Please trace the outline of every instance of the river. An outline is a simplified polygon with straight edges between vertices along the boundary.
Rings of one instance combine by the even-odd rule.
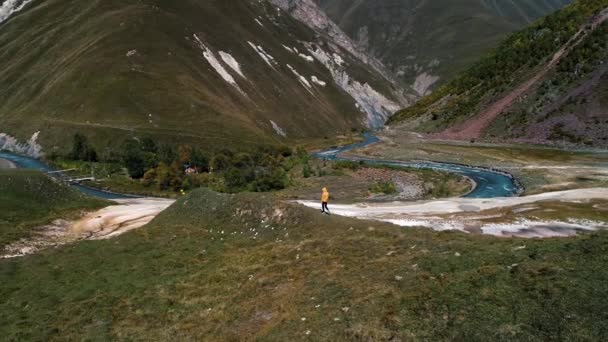
[[[324,159],[333,160],[362,161],[369,164],[387,165],[391,166],[415,168],[423,168],[449,172],[466,176],[475,183],[475,188],[463,197],[472,198],[491,198],[516,196],[521,192],[521,188],[513,177],[507,173],[478,167],[428,161],[415,161],[407,162],[344,156],[345,153],[380,142],[380,139],[371,132],[363,133],[363,141],[345,146],[329,149],[314,153],[313,156]],[[0,158],[8,160],[20,168],[39,170],[45,172],[54,171],[51,167],[39,160],[32,158],[7,152],[0,152]],[[124,199],[133,198],[133,196],[113,193],[76,184],[71,185],[86,194],[96,197],[107,199]]]
[[[345,156],[345,153],[371,145],[380,142],[380,139],[371,132],[368,132],[363,135],[364,140],[360,142],[335,148],[325,150],[314,153],[314,156],[322,159],[331,160],[360,161],[370,164],[385,165],[401,167],[433,169],[463,175],[474,181],[476,185],[474,189],[463,197],[470,198],[492,198],[517,196],[522,191],[522,187],[518,183],[510,174],[496,170],[492,170],[485,168],[470,166],[428,161],[413,161],[409,162],[384,160]]]
[[[54,170],[51,167],[45,163],[37,159],[8,152],[4,152],[0,151],[0,158],[7,160],[15,164],[18,168],[38,170],[44,172],[50,172]],[[112,200],[137,198],[136,196],[124,195],[105,191],[77,184],[72,184],[71,186],[84,193],[91,196],[104,199]]]

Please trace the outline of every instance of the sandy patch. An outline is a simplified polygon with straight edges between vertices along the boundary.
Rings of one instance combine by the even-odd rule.
[[[0,158],[0,169],[5,169],[16,168],[16,165],[10,161],[5,159]]]
[[[496,223],[487,223],[474,214],[494,209],[506,209],[518,206],[528,205],[527,210],[532,204],[547,201],[555,201],[573,203],[585,203],[593,199],[608,200],[608,188],[593,188],[544,193],[537,195],[518,197],[484,199],[466,198],[455,198],[427,201],[380,203],[364,203],[349,205],[330,205],[331,213],[343,216],[383,221],[406,227],[425,227],[440,231],[447,230],[458,230],[466,232],[480,232],[491,235],[500,236],[541,237],[568,236],[573,235],[582,230],[594,230],[608,228],[606,223],[587,220],[583,221],[577,220],[557,221],[518,219],[514,222]],[[297,202],[311,208],[317,208],[319,203],[312,201],[299,201]]]
[[[43,249],[59,246],[83,240],[98,240],[112,238],[134,229],[144,226],[172,204],[174,200],[142,198],[139,199],[115,200],[119,204],[110,206],[89,214],[76,221],[57,220],[50,224],[42,227],[29,239],[23,239],[6,246],[0,258],[9,258],[22,256],[35,253]]]

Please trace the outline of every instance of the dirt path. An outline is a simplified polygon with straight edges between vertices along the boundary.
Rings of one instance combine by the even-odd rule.
[[[515,101],[529,91],[557,65],[562,58],[569,53],[571,49],[575,47],[581,43],[587,35],[597,28],[601,24],[608,19],[608,9],[604,9],[600,14],[593,18],[587,23],[566,43],[555,53],[550,62],[532,77],[472,118],[460,125],[449,128],[439,134],[439,138],[446,139],[462,140],[474,138],[480,138],[485,130],[499,115],[512,106]]]
[[[549,201],[553,201],[565,203],[580,203],[594,199],[608,201],[608,188],[594,188],[545,193],[531,196],[485,199],[463,198],[453,198],[441,200],[374,204],[330,205],[330,210],[336,215],[389,222],[406,227],[427,227],[436,230],[458,230],[500,236],[540,237],[563,236],[573,235],[580,230],[592,230],[608,228],[607,224],[603,222],[572,220],[561,221],[557,220],[532,220],[522,217],[517,220],[503,221],[503,213],[509,211],[517,212],[523,206],[533,208]],[[311,208],[317,208],[319,203],[312,201],[299,201],[297,202]]]
[[[104,208],[100,210],[86,215],[82,218],[73,222],[62,220],[57,220],[52,223],[39,229],[31,238],[18,241],[5,247],[4,253],[0,258],[9,258],[22,256],[35,253],[46,248],[55,247],[83,240],[97,240],[113,238],[128,231],[142,227],[151,221],[174,202],[174,200],[145,198],[139,199],[115,200],[118,204]]]

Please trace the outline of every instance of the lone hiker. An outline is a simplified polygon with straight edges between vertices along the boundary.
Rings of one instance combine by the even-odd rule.
[[[330,214],[330,212],[328,208],[328,203],[330,195],[327,188],[325,186],[322,190],[321,203],[322,201],[322,213],[324,213],[328,215]]]

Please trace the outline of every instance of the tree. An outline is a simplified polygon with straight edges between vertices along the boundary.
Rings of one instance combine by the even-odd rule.
[[[157,152],[158,160],[160,161],[166,163],[164,164],[169,164],[173,162],[177,157],[177,154],[172,146],[164,144],[158,148],[158,154]]]
[[[188,145],[183,145],[178,148],[178,152],[179,162],[183,165],[191,162],[191,158],[193,153],[193,149],[192,146]]]
[[[213,157],[213,158],[210,163],[210,166],[213,172],[220,172],[226,170],[230,165],[230,159],[224,154],[218,154]]]
[[[230,167],[224,174],[224,178],[229,191],[233,192],[237,192],[241,190],[247,184],[247,180],[243,171],[238,169],[234,167]]]
[[[89,145],[87,137],[80,133],[76,133],[73,138],[73,143],[72,150],[69,155],[70,159],[76,160],[96,162],[98,159],[96,151]]]
[[[141,149],[142,151],[156,154],[158,152],[158,148],[156,142],[150,137],[145,137],[141,139]]]
[[[196,167],[200,172],[207,172],[209,169],[209,161],[207,157],[200,150],[195,148],[196,149],[193,149],[191,157],[191,161],[192,165]]]
[[[122,159],[125,166],[126,167],[130,177],[137,179],[141,179],[146,171],[147,167],[146,157],[143,152],[140,148],[139,143],[133,139],[128,139],[123,144],[123,150]]]
[[[164,190],[166,189],[170,186],[171,182],[171,171],[169,167],[163,162],[161,162],[156,169],[156,182],[160,190]]]
[[[255,166],[254,165],[254,161],[250,154],[244,153],[237,153],[239,154],[235,155],[232,162],[235,167],[240,168],[247,168]]]

